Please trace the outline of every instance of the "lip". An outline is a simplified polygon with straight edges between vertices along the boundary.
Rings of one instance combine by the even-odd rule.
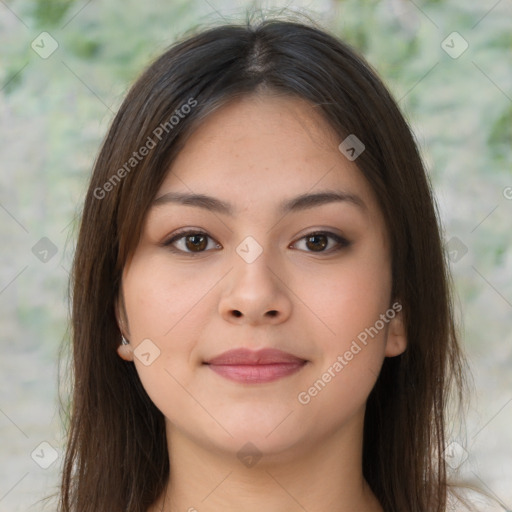
[[[293,374],[299,371],[307,362],[307,361],[292,354],[275,349],[262,349],[257,351],[253,351],[248,349],[234,349],[223,353],[203,363],[219,375],[230,380],[243,383],[260,383],[271,382]]]

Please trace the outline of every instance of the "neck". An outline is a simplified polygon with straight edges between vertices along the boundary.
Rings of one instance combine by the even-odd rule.
[[[173,512],[177,511],[200,512],[228,512],[244,510],[244,512],[305,512],[323,512],[327,510],[335,512],[382,512],[382,508],[373,494],[362,474],[362,424],[354,424],[352,432],[359,432],[358,440],[344,431],[323,438],[321,443],[301,444],[301,448],[293,447],[278,454],[269,455],[265,454],[253,465],[246,461],[247,466],[240,461],[235,452],[227,454],[196,442],[185,436],[168,423],[167,430],[170,458],[170,481],[166,491],[149,512]],[[355,423],[363,421],[361,416]]]

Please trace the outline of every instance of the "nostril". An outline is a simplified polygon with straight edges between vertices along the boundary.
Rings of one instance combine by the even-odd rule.
[[[278,314],[279,313],[275,310],[270,310],[272,311],[268,311],[267,314],[268,316],[272,317],[272,318],[277,316]]]
[[[238,317],[242,316],[242,313],[240,311],[236,310],[234,310],[233,313],[234,316],[238,318]]]

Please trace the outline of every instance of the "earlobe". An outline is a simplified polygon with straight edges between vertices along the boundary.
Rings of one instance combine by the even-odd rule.
[[[385,353],[385,357],[394,357],[403,353],[407,347],[407,335],[401,310],[396,313],[395,317],[390,320],[390,324],[388,330],[386,342]]]
[[[132,362],[134,358],[133,353],[132,347],[131,347],[130,343],[126,344],[121,343],[118,347],[117,350],[118,355],[124,360],[127,361]]]

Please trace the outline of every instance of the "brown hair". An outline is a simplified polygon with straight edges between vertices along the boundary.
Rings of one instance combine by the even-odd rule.
[[[367,401],[364,430],[363,474],[386,512],[445,512],[447,491],[446,472],[443,456],[447,405],[451,386],[460,396],[463,388],[463,361],[457,341],[450,298],[449,281],[431,189],[411,131],[386,88],[365,60],[344,42],[313,24],[272,19],[254,24],[226,25],[205,29],[176,43],[146,70],[131,89],[113,121],[96,162],[85,201],[72,272],[72,327],[74,383],[68,446],[63,469],[60,503],[60,512],[142,512],[159,497],[170,475],[163,415],[153,404],[142,386],[133,364],[120,360],[116,351],[121,336],[114,312],[123,268],[137,245],[146,212],[183,143],[205,116],[231,99],[264,89],[305,99],[317,107],[342,139],[354,133],[367,147],[355,162],[377,195],[390,235],[392,251],[393,296],[402,303],[408,338],[408,349],[400,356],[385,359],[379,378]],[[142,158],[142,146],[151,147]]]

